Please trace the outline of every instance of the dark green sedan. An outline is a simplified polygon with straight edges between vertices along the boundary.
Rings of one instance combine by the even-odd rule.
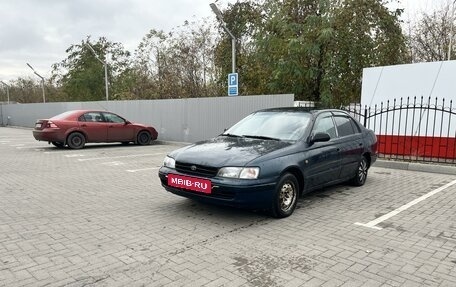
[[[167,155],[159,172],[161,183],[166,190],[178,195],[211,203],[246,208],[269,210],[274,217],[281,218],[291,215],[295,209],[299,196],[307,192],[330,185],[345,182],[358,186],[365,184],[369,167],[376,161],[377,140],[374,133],[364,127],[346,112],[339,110],[318,110],[310,111],[300,108],[276,108],[257,111],[249,115],[217,137],[181,148]]]

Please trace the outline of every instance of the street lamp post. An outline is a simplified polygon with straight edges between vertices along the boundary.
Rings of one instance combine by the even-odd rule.
[[[236,53],[235,54],[236,50],[235,49],[236,39],[230,30],[227,28],[222,15],[215,3],[211,3],[210,6],[212,10],[216,15],[217,19],[220,21],[222,26],[224,30],[228,33],[232,40],[232,73],[235,73]]]
[[[33,67],[28,63],[26,63],[27,65],[34,73],[36,75],[41,79],[42,87],[43,103],[47,102],[46,101],[45,94],[44,81],[44,77],[43,77],[35,71]]]
[[[104,65],[105,79],[105,85],[106,97],[106,101],[109,101],[108,83],[107,65],[106,60],[104,61],[100,59],[91,45],[87,42],[86,44],[87,46],[92,52],[98,61],[102,63]]]
[[[0,81],[0,83],[1,83],[6,86],[7,96],[7,104],[10,104],[9,89],[9,85],[2,81]]]
[[[450,24],[450,35],[448,51],[448,61],[451,60],[452,43],[454,34],[453,36],[454,21],[455,5],[456,0],[454,0],[452,4],[452,12]]]

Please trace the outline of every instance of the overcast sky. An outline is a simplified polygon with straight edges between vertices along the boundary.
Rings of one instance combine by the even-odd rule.
[[[0,80],[6,81],[22,77],[35,77],[30,69],[26,66],[27,62],[31,64],[39,74],[49,78],[52,64],[60,62],[67,57],[65,51],[71,44],[78,44],[89,35],[94,41],[103,36],[110,41],[122,43],[130,52],[134,51],[144,35],[152,28],[160,30],[169,31],[173,28],[183,24],[185,20],[194,20],[207,18],[211,20],[216,20],[209,6],[210,0],[0,0]],[[417,12],[431,10],[438,6],[452,0],[400,0],[400,5],[409,12],[404,16],[405,20],[412,19]],[[235,4],[236,0],[218,0],[217,5],[223,10],[230,2]]]

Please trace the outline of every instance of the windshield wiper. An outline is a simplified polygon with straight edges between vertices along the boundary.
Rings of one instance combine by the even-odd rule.
[[[244,137],[239,135],[227,133],[224,133],[220,135],[230,137],[236,137],[236,138],[240,137]]]
[[[281,139],[277,138],[270,137],[266,136],[254,135],[243,135],[243,137],[250,138],[261,139],[270,140],[281,141]]]

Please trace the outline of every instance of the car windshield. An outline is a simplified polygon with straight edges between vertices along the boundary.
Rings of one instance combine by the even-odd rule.
[[[51,119],[60,120],[62,120],[66,118],[70,115],[76,112],[74,111],[68,111],[63,113],[62,113],[52,117]]]
[[[299,112],[288,112],[267,111],[263,112],[258,112],[250,115],[245,118],[230,128],[225,133],[221,134],[227,136],[240,137],[238,136],[264,139],[279,140],[288,140],[295,141],[302,137],[310,121],[311,117],[309,113]]]

